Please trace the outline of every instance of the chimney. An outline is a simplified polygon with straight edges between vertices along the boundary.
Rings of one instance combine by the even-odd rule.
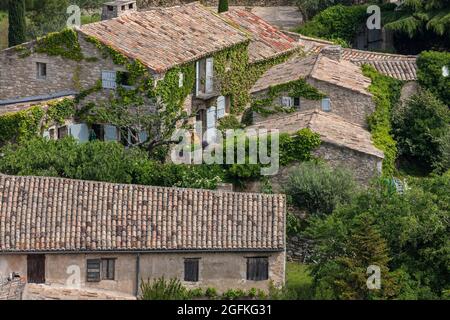
[[[108,20],[114,18],[116,18],[128,13],[135,12],[137,11],[137,7],[136,0],[117,0],[113,1],[107,2],[103,4],[102,13],[102,20]]]
[[[321,54],[324,56],[336,61],[340,61],[342,57],[342,47],[339,45],[328,45],[321,50]]]

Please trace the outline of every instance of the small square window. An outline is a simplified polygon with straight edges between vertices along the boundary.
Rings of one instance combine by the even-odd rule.
[[[198,282],[199,276],[199,259],[185,259],[184,263],[184,267],[185,273],[184,280],[190,282]]]
[[[107,6],[108,11],[114,11],[114,7],[112,6]]]
[[[68,128],[67,126],[63,126],[58,128],[58,139],[62,139],[68,135]]]
[[[300,98],[298,97],[294,97],[294,106],[298,108],[300,107]]]
[[[37,75],[37,79],[46,79],[47,75],[47,64],[45,63],[37,62],[36,65]]]
[[[122,11],[125,11],[126,9],[125,5],[124,5],[121,7]]]
[[[132,3],[130,4],[129,5],[129,9],[133,9],[133,3]]]
[[[251,258],[247,258],[247,280],[258,281],[268,280],[268,271],[269,267],[268,258],[266,257],[253,257]]]

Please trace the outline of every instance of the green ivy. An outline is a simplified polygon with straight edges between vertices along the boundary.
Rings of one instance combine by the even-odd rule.
[[[235,115],[227,115],[219,120],[218,123],[217,129],[222,132],[228,129],[243,129],[244,126],[241,124]]]
[[[399,102],[403,82],[399,80],[383,75],[376,71],[372,66],[364,65],[362,68],[364,75],[372,79],[372,83],[369,88],[369,92],[373,93],[373,98],[376,105],[375,111],[368,118],[369,128],[371,132],[374,145],[384,152],[383,171],[383,176],[388,177],[395,174],[395,163],[398,151],[396,142],[391,133],[392,129],[391,124],[391,114],[392,108]]]

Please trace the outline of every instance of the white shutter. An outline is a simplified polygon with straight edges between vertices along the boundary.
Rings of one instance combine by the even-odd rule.
[[[213,105],[213,107],[210,107],[207,111],[207,129],[214,128],[216,127],[216,109]]]
[[[284,96],[282,97],[281,98],[281,103],[283,107],[288,108],[292,107],[293,105],[293,98]]]
[[[206,61],[206,74],[205,87],[206,93],[211,93],[213,90],[213,73],[214,75],[213,67],[213,58],[207,58]]]
[[[111,125],[104,125],[104,141],[118,141],[118,131],[116,127]]]
[[[89,140],[89,129],[87,125],[83,123],[79,124],[73,124],[69,125],[69,134],[73,137],[80,142],[88,142]]]
[[[50,139],[50,134],[48,130],[46,130],[44,131],[42,136],[44,137],[42,138],[49,139]]]
[[[140,141],[138,142],[142,143],[144,142],[148,139],[148,135],[146,131],[141,131],[139,134],[139,139]]]
[[[200,63],[198,60],[196,63],[196,96],[198,96],[200,92]]]
[[[217,119],[223,118],[225,116],[225,112],[226,100],[224,96],[219,96],[217,100]]]
[[[116,72],[114,71],[102,71],[102,87],[105,89],[116,89]]]
[[[184,75],[181,71],[179,74],[179,86],[180,88],[183,87],[184,83]]]

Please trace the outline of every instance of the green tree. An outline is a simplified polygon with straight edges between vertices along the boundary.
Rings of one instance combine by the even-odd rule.
[[[398,107],[395,111],[393,117],[393,131],[401,155],[409,159],[418,161],[424,169],[429,171],[434,168],[439,167],[442,160],[442,153],[441,146],[443,139],[448,133],[450,129],[450,110],[444,104],[428,91],[423,90],[409,100],[402,106]]]
[[[33,2],[33,10],[29,12],[28,16],[29,18],[29,22],[27,26],[27,37],[30,39],[34,39],[43,36],[48,33],[60,31],[66,27],[67,17],[68,19],[67,9],[69,5],[69,0],[41,0]]]
[[[9,28],[8,39],[10,47],[23,43],[26,41],[25,35],[26,31],[25,10],[25,4],[24,0],[9,0]]]
[[[228,0],[219,0],[218,8],[218,12],[220,13],[225,12],[227,12],[229,8],[228,7]]]
[[[417,61],[418,69],[417,77],[420,84],[434,94],[450,108],[450,76],[444,74],[445,68],[450,71],[450,52],[423,51],[419,56]]]

